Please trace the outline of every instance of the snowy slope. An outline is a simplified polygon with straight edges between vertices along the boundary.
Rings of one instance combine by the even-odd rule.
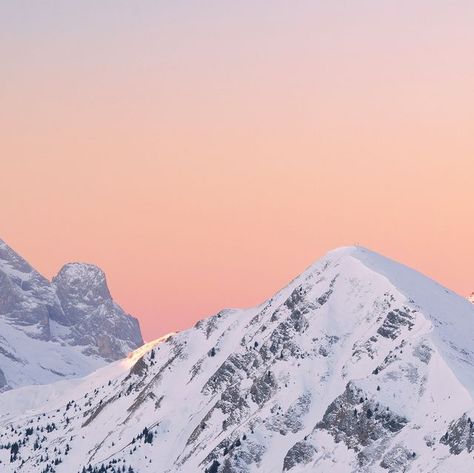
[[[23,385],[49,383],[65,378],[84,375],[113,360],[119,359],[143,343],[137,320],[124,312],[113,300],[107,287],[104,273],[96,266],[80,263],[66,264],[55,278],[52,284],[0,239],[0,392]]]
[[[262,305],[247,310],[225,310],[188,330],[145,346],[130,357],[106,367],[81,380],[66,381],[46,386],[25,388],[0,395],[0,462],[11,472],[37,472],[128,471],[157,473],[308,472],[473,472],[474,428],[474,305],[417,272],[363,248],[349,247],[330,252]]]
[[[468,300],[472,303],[474,303],[474,293],[472,293],[468,298]]]
[[[0,388],[12,388],[32,384],[42,384],[51,383],[64,378],[83,376],[104,365],[105,361],[99,357],[89,356],[81,352],[81,347],[72,347],[53,340],[45,341],[32,338],[0,318],[0,368],[4,378],[0,382]]]

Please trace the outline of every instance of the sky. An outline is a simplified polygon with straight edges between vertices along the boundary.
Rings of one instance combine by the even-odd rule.
[[[225,307],[246,307],[261,303],[331,248],[358,243],[418,269],[465,296],[474,290],[474,2],[470,0],[363,0],[213,1],[111,0],[51,1],[0,0],[0,236],[48,278],[54,276],[65,262],[83,261],[97,264],[105,270],[113,297],[128,311],[139,318],[146,340],[185,328]]]

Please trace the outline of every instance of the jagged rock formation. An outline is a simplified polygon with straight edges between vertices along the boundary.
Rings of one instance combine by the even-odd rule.
[[[47,383],[66,377],[83,375],[111,361],[122,358],[143,343],[137,320],[125,313],[111,298],[103,271],[92,265],[75,263],[64,266],[52,284],[0,239],[0,391],[27,384]]]
[[[259,307],[243,310],[225,310],[187,330],[137,350],[131,358],[108,365],[82,381],[68,381],[54,385],[24,388],[20,401],[13,391],[0,396],[0,462],[23,472],[121,472],[126,471],[164,473],[342,472],[346,473],[452,472],[468,473],[474,468],[473,402],[474,386],[474,307],[468,301],[414,271],[362,248],[345,248],[331,252]]]
[[[64,266],[53,280],[52,285],[63,309],[65,323],[70,329],[69,333],[62,338],[68,343],[85,347],[82,351],[87,354],[94,354],[111,361],[124,357],[129,352],[143,344],[138,321],[124,312],[122,308],[114,302],[108,289],[104,272],[94,265],[77,263],[72,263]]]
[[[41,275],[0,239],[0,316],[7,321],[18,328],[32,338],[47,340],[51,339],[50,320],[55,320],[61,324],[63,314],[60,304],[48,280]]]

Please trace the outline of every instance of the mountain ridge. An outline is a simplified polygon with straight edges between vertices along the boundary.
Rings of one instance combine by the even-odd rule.
[[[94,265],[82,263],[65,264],[51,282],[37,271],[24,259],[2,240],[0,240],[0,391],[24,385],[47,383],[66,377],[84,375],[109,361],[119,359],[143,343],[138,322],[113,301],[103,271]]]
[[[363,248],[347,248],[328,253],[258,308],[224,310],[189,329],[142,348],[129,359],[119,361],[85,379],[22,389],[24,403],[43,390],[52,401],[36,404],[29,410],[15,407],[14,392],[3,394],[0,401],[0,444],[20,446],[13,456],[7,448],[0,449],[0,461],[27,473],[39,471],[65,473],[134,471],[160,473],[251,473],[255,471],[300,473],[304,472],[375,473],[472,471],[474,444],[474,414],[472,381],[474,338],[474,307],[461,297],[415,271]],[[34,435],[24,434],[31,428]]]

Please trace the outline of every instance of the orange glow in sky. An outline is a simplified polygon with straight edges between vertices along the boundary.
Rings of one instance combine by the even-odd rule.
[[[131,2],[115,1],[48,2],[5,2],[0,5],[0,205],[1,237],[47,277],[53,276],[66,261],[94,262],[106,271],[113,296],[127,310],[140,318],[146,340],[184,328],[224,307],[259,304],[329,249],[355,242],[415,267],[464,295],[474,291],[474,1],[287,1]]]

